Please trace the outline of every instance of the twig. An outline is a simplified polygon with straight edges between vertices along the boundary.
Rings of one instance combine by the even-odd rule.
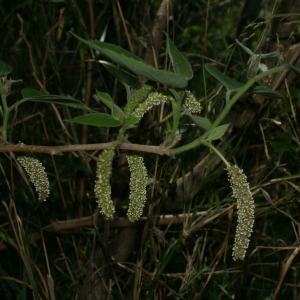
[[[62,155],[63,152],[83,151],[94,150],[103,150],[115,144],[115,142],[111,142],[109,143],[87,144],[74,145],[56,146],[44,146],[30,145],[26,145],[22,143],[14,145],[10,145],[0,146],[0,152],[18,152],[39,153],[43,153],[53,155]],[[169,150],[160,145],[161,146],[152,146],[136,144],[124,143],[117,147],[120,149],[134,151],[138,151],[156,154],[163,155],[167,155],[173,157]]]

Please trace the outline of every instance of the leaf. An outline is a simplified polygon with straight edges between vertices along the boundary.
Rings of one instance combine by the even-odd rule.
[[[296,74],[299,79],[300,77],[300,69],[282,60],[281,61],[280,60],[281,64],[286,66],[290,68],[289,69],[293,70]]]
[[[193,72],[191,68],[191,66],[187,59],[186,59],[176,47],[172,41],[166,33],[165,32],[167,39],[167,47],[174,71],[179,74],[183,76],[187,79],[191,79],[193,76]]]
[[[258,94],[273,98],[282,99],[285,97],[279,93],[272,90],[266,87],[262,86],[255,86],[255,87],[250,89],[249,92],[252,94]]]
[[[251,56],[253,55],[253,53],[250,49],[245,46],[240,42],[236,39],[235,38],[236,43],[242,48],[244,48],[242,49],[246,52]]]
[[[191,114],[190,113],[190,118],[194,121],[197,126],[206,131],[207,130],[211,127],[211,123],[210,120],[207,119],[199,116],[195,116]]]
[[[237,90],[244,86],[243,85],[243,84],[235,80],[220,72],[219,70],[212,66],[208,64],[206,64],[205,67],[208,72],[215,78],[219,81],[225,86],[227,90],[231,91],[232,90]]]
[[[131,117],[125,120],[124,127],[126,127],[136,124],[139,120],[140,119],[134,116],[131,116]]]
[[[247,77],[248,79],[252,78],[256,76],[259,68],[261,57],[261,55],[257,55],[253,54],[251,58],[251,60],[249,68],[247,73]]]
[[[270,52],[272,53],[260,54],[260,58],[276,58],[280,55],[279,54],[278,52]],[[253,53],[250,49],[245,46],[240,42],[236,39],[235,40],[239,46],[243,48],[250,56],[254,55],[258,56],[257,55]]]
[[[205,140],[205,141],[209,141],[218,139],[222,138],[225,133],[227,130],[230,124],[229,122],[229,124],[225,124],[217,127],[213,129],[211,133],[209,135]]]
[[[212,66],[210,65],[205,65],[206,70],[214,77],[224,85],[229,93],[229,95],[231,91],[237,91],[244,86],[243,85],[243,84],[233,79],[222,73]],[[248,91],[252,94],[259,94],[270,97],[282,99],[284,98],[284,96],[266,87],[260,86],[256,86],[252,88]]]
[[[133,87],[137,86],[139,83],[139,81],[137,77],[133,75],[121,68],[118,68],[114,65],[110,63],[102,61],[100,61],[107,70],[122,83],[127,85]]]
[[[19,100],[23,102],[28,101],[32,101],[48,103],[53,103],[75,108],[85,110],[92,112],[94,111],[92,110],[85,105],[79,100],[73,98],[69,96],[53,95],[48,95],[44,93],[34,89],[30,88],[26,88],[21,91],[22,96],[25,99]]]
[[[286,132],[285,131],[282,135],[276,138],[272,141],[270,143],[271,146],[276,150],[284,152],[286,151],[290,151],[292,144],[292,136],[290,133]]]
[[[104,127],[118,127],[122,125],[122,123],[117,119],[116,119],[110,115],[101,113],[94,113],[86,115],[77,117],[67,120],[64,121],[75,123],[84,124],[95,126]]]
[[[3,232],[0,232],[0,238],[4,240],[6,242],[11,246],[16,249],[18,249],[14,241],[8,236]]]
[[[88,41],[83,39],[72,33],[75,37],[95,50],[108,57],[113,61],[118,64],[136,73],[156,82],[159,82],[168,86],[175,88],[182,88],[186,87],[187,83],[187,79],[183,76],[175,73],[163,70],[159,70],[150,65],[140,58],[125,50],[115,45],[97,41]]]
[[[191,118],[197,126],[205,130],[205,131],[207,130],[211,127],[211,123],[210,120],[207,119],[199,116],[196,116],[192,114],[186,109],[184,107],[184,114]]]
[[[48,95],[40,91],[30,88],[26,88],[22,90],[21,93],[24,99],[25,98],[29,98],[43,96],[48,96]]]
[[[7,64],[1,60],[0,61],[0,76],[6,75],[10,73],[11,73],[12,69],[10,65]]]
[[[289,87],[289,89],[291,96],[296,98],[296,100],[300,100],[300,89],[295,88],[291,87]]]
[[[114,103],[113,99],[107,93],[99,92],[97,89],[96,91],[97,95],[100,99],[112,112],[112,116],[117,119],[121,121],[122,120],[125,118],[125,114],[124,113],[120,107]]]
[[[272,202],[272,200],[268,192],[263,189],[261,189],[262,193],[264,197],[267,201]]]

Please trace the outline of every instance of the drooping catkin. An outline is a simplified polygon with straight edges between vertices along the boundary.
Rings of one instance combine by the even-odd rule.
[[[99,155],[99,159],[97,164],[96,177],[95,185],[94,190],[100,210],[100,212],[107,218],[112,218],[115,211],[115,208],[111,199],[111,191],[110,178],[112,171],[112,161],[115,154],[115,150],[114,147],[109,147],[111,148],[106,149]]]
[[[141,215],[142,215],[146,200],[146,187],[148,178],[147,175],[147,170],[144,164],[143,157],[136,155],[132,154],[127,156],[127,158],[131,174],[130,181],[130,185],[129,206],[127,214],[128,218],[131,222],[138,220]]]
[[[30,180],[34,185],[39,198],[45,201],[47,197],[48,197],[50,192],[49,187],[49,183],[45,169],[41,163],[36,159],[32,157],[28,156],[18,156],[17,159],[23,167],[28,175],[30,179]]]
[[[254,220],[254,209],[255,207],[253,198],[248,184],[247,179],[242,170],[235,165],[231,166],[229,164],[226,168],[229,176],[229,180],[233,191],[233,195],[237,200],[238,218],[233,250],[233,259],[236,260],[238,259],[243,260],[245,256],[247,249],[249,245],[249,238],[253,230]]]

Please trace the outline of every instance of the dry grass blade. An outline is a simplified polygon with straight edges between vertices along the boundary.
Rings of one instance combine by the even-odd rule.
[[[300,251],[300,247],[297,247],[290,256],[285,264],[280,276],[279,282],[277,284],[274,295],[276,297],[280,290],[284,279],[294,259]]]

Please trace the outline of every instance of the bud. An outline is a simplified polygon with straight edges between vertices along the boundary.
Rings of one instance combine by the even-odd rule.
[[[227,170],[229,176],[229,180],[233,191],[233,195],[237,200],[238,218],[237,222],[237,226],[234,244],[233,251],[233,259],[236,260],[238,259],[243,260],[245,256],[247,249],[249,245],[249,238],[253,230],[254,220],[254,207],[255,209],[254,201],[252,197],[247,179],[242,170],[235,165],[232,166],[228,165]]]
[[[97,176],[94,189],[95,195],[98,200],[98,204],[101,212],[106,218],[112,218],[115,211],[115,208],[111,199],[111,191],[110,178],[112,171],[112,162],[115,152],[114,147],[110,147],[102,152],[99,156],[99,159],[97,165],[96,178]]]
[[[38,192],[39,199],[41,199],[45,201],[47,197],[48,197],[50,192],[49,189],[49,182],[46,174],[44,170],[46,170],[45,169],[41,163],[36,159],[32,157],[28,156],[18,156],[17,159],[23,167],[28,175],[30,179],[30,181],[34,184],[37,194]]]
[[[139,119],[141,119],[146,112],[150,110],[153,106],[168,102],[168,97],[162,93],[156,92],[151,92],[144,101],[140,103],[139,104],[133,112],[132,115],[138,118]]]
[[[202,108],[200,104],[196,99],[194,95],[189,91],[186,91],[186,94],[183,103],[185,107],[186,107],[189,112],[194,113],[200,113]]]
[[[147,179],[148,181],[146,166],[145,168],[143,157],[135,155],[128,155],[127,158],[129,164],[130,172],[131,172],[130,183],[129,208],[127,213],[128,219],[132,222],[136,221],[142,215],[146,200],[146,191]]]

